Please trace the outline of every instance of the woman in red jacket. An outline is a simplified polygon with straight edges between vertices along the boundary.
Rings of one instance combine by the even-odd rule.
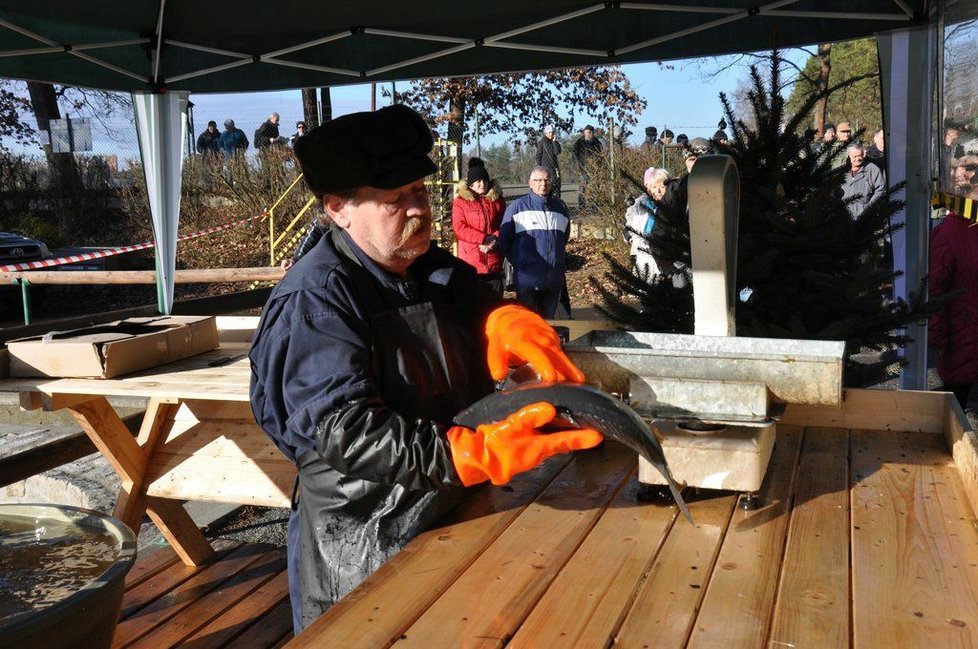
[[[498,231],[505,208],[497,182],[491,181],[482,159],[470,158],[467,178],[458,182],[452,208],[452,225],[458,244],[458,257],[475,268],[480,278],[491,286],[497,293],[502,294],[502,278],[503,256],[498,249],[497,243]]]
[[[966,406],[972,386],[978,382],[978,226],[952,211],[931,233],[929,292],[932,299],[951,293],[959,293],[930,319],[929,344],[937,351],[939,374],[946,390],[954,393],[962,407]]]

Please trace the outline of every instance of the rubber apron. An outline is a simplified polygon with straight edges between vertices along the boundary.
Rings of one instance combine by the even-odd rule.
[[[297,633],[401,549],[409,541],[456,505],[465,491],[460,487],[434,491],[413,491],[399,485],[385,485],[339,474],[326,465],[315,452],[308,452],[296,459],[299,470],[299,501],[289,526],[289,567],[294,619]],[[432,302],[429,295],[421,294],[422,303],[393,309],[383,298],[374,278],[360,263],[339,234],[333,232],[334,242],[352,272],[358,293],[369,307],[373,350],[372,370],[385,404],[411,422],[418,418],[450,423],[457,412],[490,392],[493,386],[485,368],[484,347],[479,331],[462,321],[457,307]],[[448,290],[439,286],[430,290]]]

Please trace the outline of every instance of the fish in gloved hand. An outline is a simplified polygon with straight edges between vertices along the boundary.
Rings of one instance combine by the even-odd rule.
[[[487,396],[466,408],[455,417],[454,424],[472,429],[504,419],[513,412],[535,404],[550,404],[556,410],[556,417],[574,427],[596,431],[605,437],[623,444],[649,461],[664,477],[681,512],[693,524],[693,519],[667,464],[660,443],[643,419],[619,399],[591,386],[569,383],[535,382],[518,384]]]

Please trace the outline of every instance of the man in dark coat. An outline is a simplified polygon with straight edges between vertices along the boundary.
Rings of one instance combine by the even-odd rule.
[[[594,135],[595,128],[590,124],[585,126],[582,132],[582,136],[575,142],[573,153],[574,158],[579,168],[580,176],[578,195],[578,201],[579,207],[584,207],[585,203],[585,198],[586,185],[589,179],[589,168],[588,161],[593,159],[601,154],[603,147],[602,143]]]
[[[536,153],[536,165],[545,167],[550,170],[551,183],[550,192],[551,196],[559,198],[561,187],[559,159],[559,155],[561,152],[561,145],[556,139],[555,127],[551,125],[546,125],[543,130],[543,137],[541,140]]]
[[[259,151],[279,142],[279,128],[278,124],[280,120],[278,113],[273,112],[266,121],[259,126],[255,133],[254,140],[254,145]]]
[[[433,145],[432,133],[418,113],[401,104],[344,116],[312,130],[296,142],[295,153],[307,182],[334,226],[285,276],[267,301],[251,348],[251,406],[256,421],[298,468],[295,502],[288,529],[288,569],[294,625],[297,633],[459,501],[468,486],[487,481],[502,484],[554,454],[597,445],[602,437],[592,429],[541,435],[537,429],[557,417],[550,404],[535,404],[517,411],[498,424],[480,425],[477,431],[451,424],[457,412],[493,390],[493,381],[530,359],[543,380],[583,381],[583,376],[561,350],[557,334],[539,316],[518,305],[504,304],[477,280],[474,269],[431,243],[432,214],[424,178],[437,169],[428,155]]]
[[[216,122],[212,120],[208,122],[206,130],[200,134],[197,140],[196,145],[197,152],[202,155],[216,156],[220,152],[219,145],[220,132],[218,131]]]

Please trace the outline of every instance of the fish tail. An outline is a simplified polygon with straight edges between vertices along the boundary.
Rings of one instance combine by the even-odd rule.
[[[672,475],[667,466],[663,465],[655,465],[666,480],[669,488],[679,509],[688,521],[695,526],[691,513],[681,494],[679,487]]]

